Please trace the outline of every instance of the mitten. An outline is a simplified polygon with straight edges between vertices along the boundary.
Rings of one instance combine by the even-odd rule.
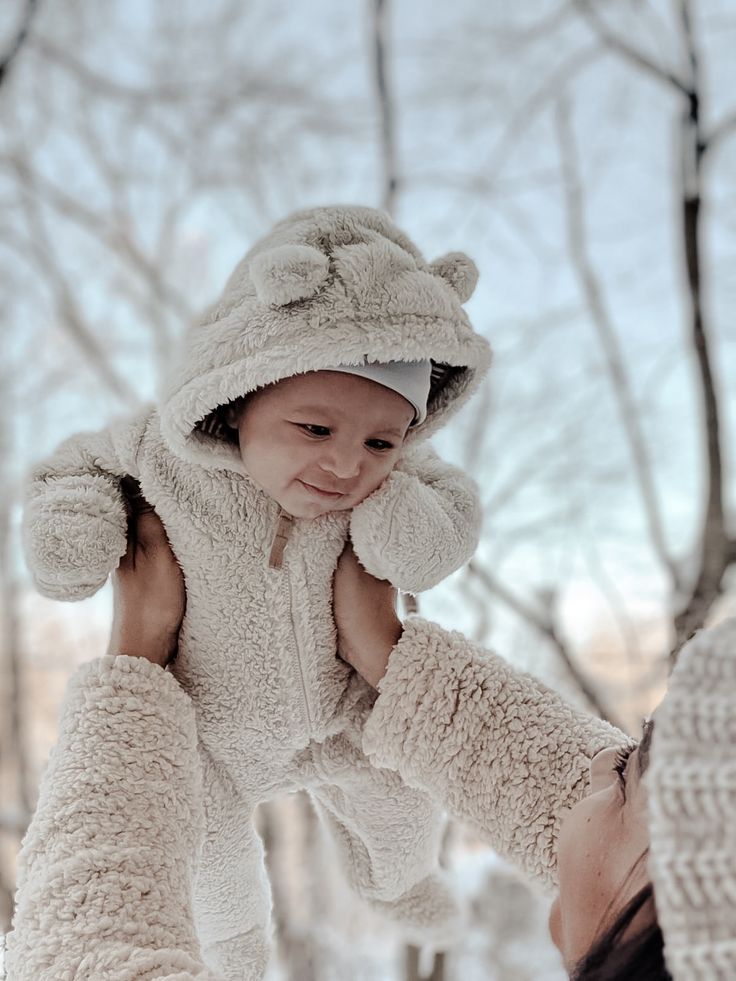
[[[481,521],[481,508],[476,485],[463,471],[442,461],[426,443],[409,448],[381,486],[353,510],[351,518],[351,538],[356,555],[366,570],[375,577],[386,580],[402,591],[416,593],[431,588],[463,565],[473,555],[478,543]]]
[[[96,433],[83,433],[65,440],[49,460],[34,467],[26,494],[23,524],[23,538],[27,562],[37,589],[47,597],[63,600],[78,600],[93,595],[105,582],[127,549],[127,513],[119,481],[127,474],[137,477],[135,455],[150,409],[146,413]]]

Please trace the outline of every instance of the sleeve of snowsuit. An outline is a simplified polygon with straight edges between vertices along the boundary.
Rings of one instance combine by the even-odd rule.
[[[203,828],[202,791],[193,706],[172,675],[142,658],[105,656],[82,666],[71,679],[62,709],[59,739],[43,776],[36,813],[23,841],[18,864],[18,890],[13,932],[8,936],[8,981],[48,981],[69,977],[81,981],[129,981],[134,978],[162,981],[217,981],[202,963],[193,924],[191,890]]]
[[[471,558],[478,544],[481,522],[481,508],[476,485],[463,471],[442,461],[425,442],[409,449],[379,489],[353,510],[351,521],[351,538],[355,552],[364,568],[375,577],[388,581],[403,591],[415,593],[431,588],[458,569]]]
[[[573,708],[535,678],[512,668],[506,661],[457,634],[416,617],[406,621],[402,637],[391,655],[386,673],[379,686],[380,694],[364,730],[364,750],[375,765],[397,770],[407,784],[427,790],[454,815],[473,824],[497,851],[545,886],[557,886],[556,847],[562,813],[587,794],[590,759],[603,748],[632,742],[617,728]]]
[[[125,552],[127,523],[125,506],[119,480],[127,474],[136,477],[136,451],[151,411],[147,410],[132,420],[128,419],[99,432],[75,435],[63,443],[50,458],[33,469],[25,498],[23,535],[26,559],[36,587],[43,595],[59,600],[78,600],[92,595],[102,586]]]

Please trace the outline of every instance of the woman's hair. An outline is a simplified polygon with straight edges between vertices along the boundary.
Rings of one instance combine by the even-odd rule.
[[[629,939],[622,939],[638,912],[649,902],[654,903],[652,884],[646,884],[623,909],[609,929],[598,939],[572,972],[570,981],[673,981],[665,965],[663,949],[663,936],[655,916],[652,922]]]

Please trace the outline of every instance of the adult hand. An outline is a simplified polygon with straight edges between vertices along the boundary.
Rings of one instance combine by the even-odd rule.
[[[128,548],[113,576],[113,597],[114,609],[112,633],[108,653],[143,657],[164,667],[177,655],[179,631],[186,606],[186,593],[183,575],[169,544],[163,525],[153,508],[142,496],[138,482],[128,476],[121,482],[129,507]]]
[[[334,615],[338,633],[338,654],[375,688],[385,673],[391,652],[401,636],[403,628],[395,610],[396,590],[387,582],[375,579],[364,570],[354,553],[352,546],[349,542],[339,559],[334,579]]]

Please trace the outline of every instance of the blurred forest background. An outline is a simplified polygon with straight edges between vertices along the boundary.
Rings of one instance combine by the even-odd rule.
[[[429,258],[459,248],[474,256],[482,275],[468,312],[496,350],[491,378],[476,399],[434,440],[439,451],[477,478],[486,509],[482,545],[470,566],[418,600],[421,613],[488,644],[583,705],[633,731],[662,694],[671,652],[694,628],[736,607],[736,512],[733,447],[736,430],[736,60],[736,11],[727,0],[525,0],[458,0],[441,5],[419,0],[178,0],[3,0],[0,10],[0,716],[0,933],[10,924],[16,851],[34,805],[38,776],[54,740],[60,695],[75,664],[104,652],[110,614],[109,591],[70,607],[36,597],[21,558],[21,492],[28,467],[74,430],[98,428],[150,398],[186,323],[213,299],[247,244],[295,207],[350,201],[387,208]],[[268,806],[258,815],[271,866],[279,947],[273,978],[324,981],[331,979],[558,979],[564,975],[545,935],[545,902],[460,826],[448,829],[445,857],[468,901],[467,933],[445,952],[416,951],[347,896],[305,798],[297,796]]]

